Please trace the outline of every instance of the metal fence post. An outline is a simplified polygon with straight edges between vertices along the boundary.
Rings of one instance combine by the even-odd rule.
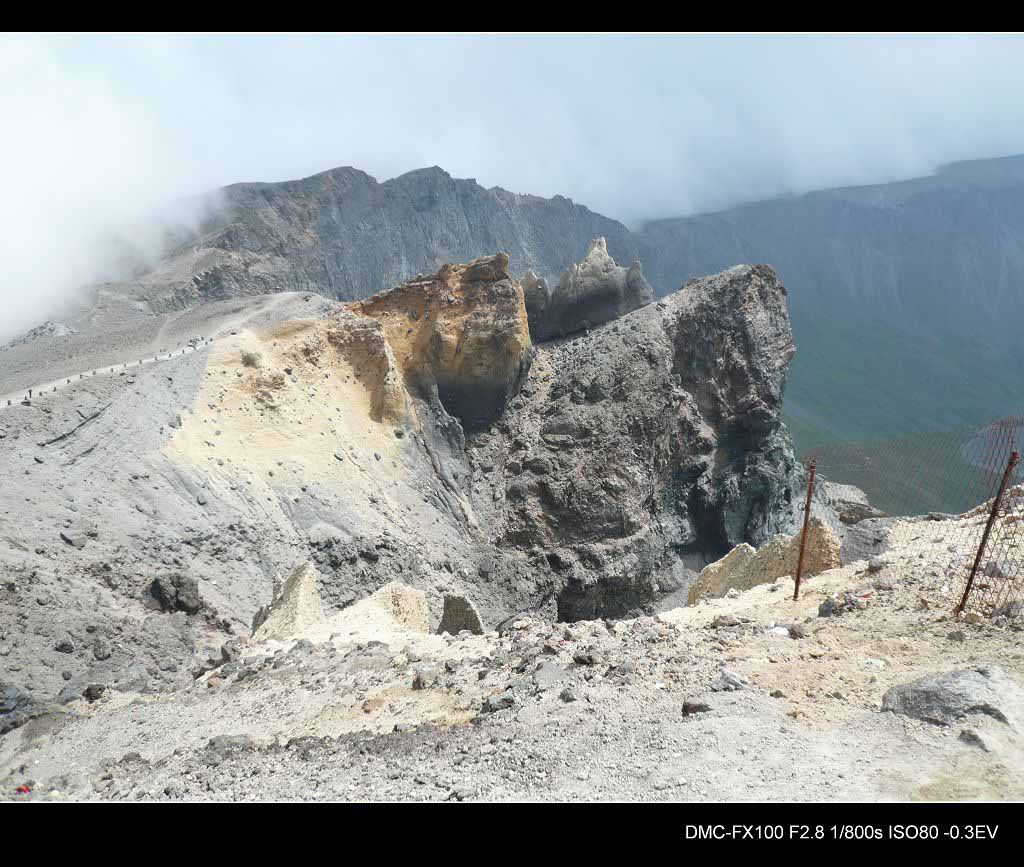
[[[816,459],[811,459],[808,465],[808,477],[807,490],[804,511],[804,516],[798,561],[795,579],[794,601],[798,601],[808,531],[809,517],[816,473]]]
[[[963,595],[955,611],[955,615],[959,617],[963,612],[968,601],[976,575],[980,565],[1005,492],[1014,469],[1019,460],[1019,453],[1015,449],[1010,456],[999,487],[992,503],[992,507],[966,584]]]

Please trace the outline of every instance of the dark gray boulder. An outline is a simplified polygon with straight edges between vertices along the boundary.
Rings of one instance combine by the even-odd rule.
[[[38,701],[31,693],[17,686],[0,682],[0,736],[25,724],[30,720],[55,710],[47,703]]]
[[[986,716],[1004,724],[1019,732],[1024,730],[1024,689],[999,666],[978,666],[973,668],[927,676],[911,682],[893,687],[884,694],[881,709],[938,725],[949,725],[972,716]]]
[[[195,614],[202,609],[203,603],[199,593],[198,584],[194,578],[178,573],[174,573],[157,577],[151,584],[151,592],[163,611],[168,612],[183,611],[189,614]]]

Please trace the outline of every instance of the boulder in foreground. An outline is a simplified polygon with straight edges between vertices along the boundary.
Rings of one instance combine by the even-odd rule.
[[[1019,732],[1024,732],[1024,689],[999,666],[982,666],[925,677],[890,688],[883,697],[882,710],[891,712],[939,725],[948,725],[972,716],[989,717]]]

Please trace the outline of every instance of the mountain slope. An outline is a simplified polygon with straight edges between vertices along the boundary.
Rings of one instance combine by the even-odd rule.
[[[741,261],[770,262],[785,279],[798,347],[786,396],[795,436],[806,445],[813,439],[885,437],[974,421],[1016,409],[1022,392],[1012,369],[1019,369],[1024,285],[1024,156],[949,165],[933,176],[896,183],[823,191],[746,205],[719,213],[658,221],[646,225],[639,236],[646,274],[657,289]]]
[[[530,268],[553,283],[597,235],[606,237],[614,257],[631,261],[637,248],[626,227],[559,196],[549,199],[484,188],[471,179],[455,179],[437,167],[414,171],[383,183],[354,168],[338,168],[302,180],[273,184],[238,184],[223,190],[224,206],[155,270],[141,279],[135,288],[155,307],[164,309],[216,298],[279,291],[310,291],[345,300],[359,299],[415,275],[434,272],[443,262],[466,261],[499,249],[509,255],[513,274]]]
[[[63,388],[0,408],[0,475],[9,481],[0,517],[0,695],[8,682],[41,697],[74,700],[86,690],[187,687],[232,638],[244,637],[271,593],[274,578],[313,561],[326,607],[341,610],[397,579],[427,594],[435,632],[459,606],[488,629],[527,609],[564,620],[648,610],[685,586],[693,572],[741,542],[759,544],[792,527],[801,480],[781,415],[782,385],[793,348],[783,288],[769,268],[737,267],[566,340],[532,346],[523,291],[502,254],[456,265],[348,305],[297,292],[200,307],[210,317],[197,350],[152,364],[70,379]]]

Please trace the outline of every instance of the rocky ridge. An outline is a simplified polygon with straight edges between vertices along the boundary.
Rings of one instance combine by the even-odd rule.
[[[484,189],[472,179],[456,179],[438,167],[416,170],[382,183],[356,168],[342,166],[304,179],[276,184],[258,183],[237,184],[219,191],[217,209],[196,231],[171,250],[158,267],[117,285],[118,290],[142,299],[155,310],[175,309],[218,299],[283,291],[311,292],[343,300],[361,299],[420,274],[433,273],[446,262],[469,261],[498,249],[508,252],[514,274],[532,268],[551,281],[570,265],[594,236],[607,236],[621,255],[634,257],[635,246],[625,226],[558,195],[550,199],[512,193],[499,188]]]

